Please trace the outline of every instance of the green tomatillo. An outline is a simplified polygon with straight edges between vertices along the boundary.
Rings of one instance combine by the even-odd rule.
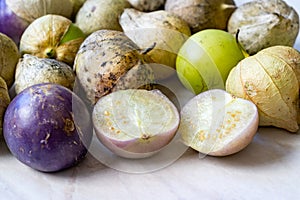
[[[230,71],[237,63],[245,57],[244,53],[234,36],[225,31],[216,29],[206,29],[191,36],[183,45],[180,49],[176,61],[176,69],[178,77],[185,87],[194,93],[198,94],[209,89],[225,89],[225,82]]]

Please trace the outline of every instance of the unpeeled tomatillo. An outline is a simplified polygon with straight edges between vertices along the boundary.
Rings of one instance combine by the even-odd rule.
[[[72,21],[62,16],[49,14],[41,17],[32,22],[27,28],[24,32],[21,38],[20,45],[20,52],[23,54],[31,54],[38,57],[43,58],[47,58],[56,59],[60,61],[64,62],[72,66],[77,52],[81,44],[85,38],[85,34],[75,25],[72,22]]]
[[[246,58],[240,62],[238,64],[229,74],[226,84],[226,90],[232,94],[239,97],[250,100],[256,104],[258,108],[260,119],[259,125],[264,126],[273,126],[285,129],[291,132],[297,132],[299,128],[297,120],[299,116],[299,82],[300,56],[299,52],[291,47],[283,46],[275,46],[264,49],[252,56]]]

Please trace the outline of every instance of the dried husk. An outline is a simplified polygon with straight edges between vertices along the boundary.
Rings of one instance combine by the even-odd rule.
[[[75,59],[74,68],[76,72],[78,83],[83,89],[89,104],[93,105],[103,96],[109,93],[120,89],[137,88],[150,86],[154,80],[154,76],[151,68],[143,62],[143,57],[140,53],[138,46],[127,37],[123,32],[112,30],[99,30],[91,34],[82,44]]]
[[[236,8],[234,0],[174,0],[167,0],[165,4],[165,10],[173,13],[179,16],[188,23],[193,33],[195,33],[201,30],[211,28],[215,28],[225,30],[227,29],[227,23],[229,18],[232,13]]]
[[[262,52],[266,54],[271,55],[285,62],[293,69],[296,74],[299,84],[299,89],[300,87],[300,60],[299,51],[292,47],[288,46],[276,45],[262,50],[259,52],[263,53]]]
[[[120,23],[124,31],[124,33],[142,49],[146,49],[150,47],[154,47],[153,49],[147,52],[148,58],[147,62],[157,63],[160,64],[175,68],[177,54],[180,48],[187,39],[191,34],[188,24],[176,15],[166,11],[161,10],[159,11],[148,12],[148,13],[129,8],[130,9],[125,9],[120,18]],[[159,71],[155,77],[159,79],[168,77],[171,73],[169,72],[174,72],[176,70],[165,70],[165,74],[163,71],[165,67],[161,66]]]
[[[82,6],[86,1],[87,0],[71,0],[71,1],[73,4],[73,11],[72,15],[75,17],[77,13]]]
[[[16,69],[15,80],[15,91],[17,94],[26,88],[35,84],[44,83],[53,83],[61,85],[72,90],[75,79],[75,74],[71,67],[64,63],[54,59],[40,58],[27,54],[25,54],[19,61]]]
[[[73,2],[70,0],[6,0],[7,5],[8,5],[13,12],[20,17],[28,21],[28,22],[32,22],[36,19],[42,16],[49,14],[55,14],[63,16],[69,18],[71,17],[73,9]]]
[[[20,56],[18,48],[12,39],[7,36],[7,35],[0,33],[0,75],[5,81],[7,85],[7,87],[9,87],[13,84],[14,80],[14,75],[16,66],[18,62]]]
[[[128,1],[132,6],[133,7],[137,9],[137,10],[144,11],[154,11],[158,9],[164,5],[165,1],[166,0],[128,0]]]
[[[2,136],[2,128],[5,111],[8,106],[10,102],[10,97],[9,95],[7,86],[5,81],[0,75],[0,136]]]
[[[293,46],[296,40],[299,30],[299,17],[296,11],[282,0],[256,0],[244,4],[237,8],[233,13],[230,18],[228,22],[228,31],[233,34],[236,34],[239,29],[238,39],[241,44],[248,53],[252,55],[265,48],[278,45]]]
[[[260,120],[259,125],[262,126],[273,126],[285,129],[291,132],[297,132],[299,128],[297,121],[299,113],[299,66],[300,54],[295,51],[291,54],[288,52],[291,52],[290,48],[280,47],[270,47],[252,56],[246,58],[239,63],[230,73],[226,82],[226,90],[233,95],[250,100],[255,103],[258,108]],[[278,52],[281,52],[281,56],[278,56]]]
[[[87,0],[80,9],[77,14],[75,23],[84,33],[88,35],[98,30],[105,29],[123,31],[118,21],[121,14],[125,8],[132,7],[127,0]]]
[[[68,32],[71,26],[75,27],[72,23],[72,21],[62,16],[56,15],[46,15],[39,18],[32,22],[24,32],[21,38],[20,45],[20,50],[21,54],[29,54],[34,55],[41,58],[47,58],[56,59],[60,61],[64,62],[72,66],[77,52],[81,44],[85,40],[85,35],[81,34],[77,35],[72,39],[66,42],[62,42],[65,36]]]

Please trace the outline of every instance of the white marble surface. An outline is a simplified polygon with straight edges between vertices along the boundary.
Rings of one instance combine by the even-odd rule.
[[[36,171],[22,164],[13,157],[4,145],[4,141],[0,140],[0,200],[82,200],[105,199],[194,199],[274,199],[298,199],[300,195],[300,134],[291,134],[285,131],[274,128],[260,128],[253,142],[244,150],[234,155],[220,158],[207,156],[203,157],[193,150],[189,149],[176,161],[162,169],[151,172],[138,174],[128,173],[110,168],[102,164],[89,153],[84,161],[77,166],[61,172],[49,174]],[[286,0],[300,11],[298,0]],[[299,36],[296,48],[300,49]]]
[[[121,172],[104,166],[90,155],[78,166],[59,173],[50,174],[40,173],[26,166],[15,160],[1,142],[0,154],[1,158],[0,167],[0,199],[20,200],[61,199],[69,200],[114,199],[238,199],[297,199],[300,195],[299,185],[300,181],[300,138],[298,134],[292,134],[273,128],[261,128],[252,143],[244,150],[234,155],[222,158],[210,157],[199,158],[199,154],[191,149],[187,150],[183,156],[170,166],[151,173],[134,174]]]

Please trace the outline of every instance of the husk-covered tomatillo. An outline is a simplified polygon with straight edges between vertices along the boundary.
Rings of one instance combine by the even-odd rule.
[[[6,35],[1,33],[0,34],[0,75],[5,81],[8,87],[9,87],[13,84],[14,80],[14,75],[16,66],[18,62],[20,56],[18,48],[14,41]]]
[[[125,8],[132,7],[127,0],[89,0],[84,3],[77,13],[75,23],[84,33],[88,35],[98,30],[105,29],[123,31],[118,21],[121,14]]]
[[[236,34],[239,30],[238,40],[248,53],[252,55],[265,48],[272,46],[278,45],[293,46],[297,37],[299,30],[299,17],[296,11],[282,0],[254,0],[256,1],[251,1],[242,5],[235,10],[229,19],[228,24],[228,31],[233,34]]]
[[[6,1],[7,0],[0,0],[0,32],[8,36],[9,37],[18,45],[22,34],[29,24],[30,23],[23,19],[18,16],[7,6]]]
[[[122,32],[113,30],[98,30],[88,36],[81,46],[76,56],[74,64],[78,81],[74,87],[78,86],[80,92],[85,91],[79,95],[86,100],[88,104],[93,105],[102,97],[116,90],[127,89],[146,88],[152,84],[154,80],[154,76],[151,67],[144,63],[144,56],[138,46]]]
[[[153,11],[157,10],[162,6],[164,5],[165,1],[166,0],[128,0],[128,1],[132,6],[138,10],[143,11]]]
[[[285,129],[291,132],[297,132],[299,128],[297,121],[299,113],[299,83],[300,56],[299,52],[291,47],[283,46],[274,46],[265,49],[252,56],[246,58],[240,62],[236,67],[231,70],[226,82],[226,90],[235,96],[250,100],[255,103],[258,108],[260,121],[259,124],[262,126],[273,126]]]
[[[73,2],[70,0],[6,0],[6,3],[15,14],[29,22],[31,22],[40,17],[49,14],[55,14],[63,16],[69,18],[71,17],[73,9]]]
[[[0,75],[0,136],[2,136],[2,128],[5,111],[8,106],[10,102],[10,98],[8,90],[6,83],[2,77]]]
[[[23,54],[31,54],[41,58],[49,58],[58,60],[66,63],[72,65],[77,52],[81,44],[85,38],[85,34],[76,26],[72,22],[72,21],[62,16],[56,15],[46,15],[39,18],[32,22],[24,32],[21,38],[20,45],[20,52]]]
[[[221,29],[225,30],[227,27],[227,23],[230,16],[235,9],[236,8],[234,0],[174,0],[167,0],[165,4],[165,10],[173,13],[179,16],[188,23],[193,33],[197,32],[204,29],[212,28]]]
[[[61,85],[72,90],[75,79],[75,74],[71,67],[65,63],[55,60],[56,59],[40,58],[27,54],[25,54],[22,59],[19,59],[15,75],[15,92],[18,94],[26,88],[33,85],[43,83],[53,83]]]
[[[166,66],[159,66],[155,65],[154,71],[157,79],[165,78],[171,75],[175,70],[168,69],[168,67],[175,68],[176,60],[177,55],[180,48],[183,44],[188,38],[191,34],[190,28],[187,23],[176,15],[172,13],[162,10],[150,12],[142,12],[135,9],[128,8],[130,9],[125,9],[120,18],[120,23],[123,29],[125,34],[132,40],[142,49],[146,49],[150,47],[154,48],[147,53],[149,60],[146,62],[152,63],[156,63],[161,64]]]
[[[71,1],[73,4],[73,17],[75,17],[78,11],[86,1],[87,0],[71,0]]]

